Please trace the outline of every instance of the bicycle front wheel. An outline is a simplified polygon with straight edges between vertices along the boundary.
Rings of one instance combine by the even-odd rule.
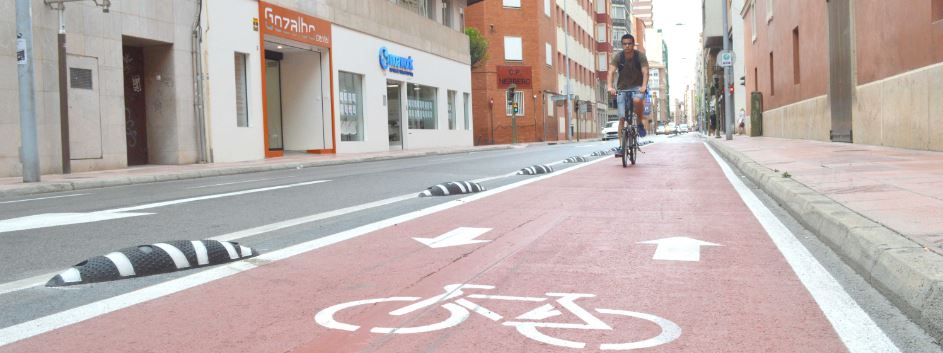
[[[628,156],[631,149],[629,145],[630,138],[629,135],[629,129],[625,129],[622,135],[623,135],[621,143],[622,147],[622,164],[624,168],[628,166]]]

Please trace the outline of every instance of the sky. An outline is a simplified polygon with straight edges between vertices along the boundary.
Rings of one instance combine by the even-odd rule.
[[[653,0],[653,21],[655,29],[662,29],[663,38],[668,49],[669,63],[669,73],[670,95],[673,103],[675,99],[683,99],[685,85],[694,85],[696,77],[695,71],[699,49],[699,39],[702,28],[702,16],[701,12],[702,0]]]

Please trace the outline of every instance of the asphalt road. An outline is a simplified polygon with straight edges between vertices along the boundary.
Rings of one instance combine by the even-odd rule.
[[[0,232],[0,257],[5,260],[0,272],[0,289],[14,281],[39,277],[60,271],[84,259],[130,246],[173,240],[191,240],[215,237],[240,237],[235,241],[266,253],[455,200],[461,196],[419,198],[414,195],[439,182],[480,180],[489,190],[534,177],[510,175],[523,167],[554,163],[554,169],[572,167],[558,162],[570,156],[585,155],[614,146],[614,141],[530,147],[508,150],[425,157],[159,183],[42,195],[48,197],[79,195],[23,202],[12,202],[36,197],[0,199],[0,230],[24,226],[23,217],[54,214],[111,211],[146,214],[92,222]],[[940,347],[820,243],[766,197],[758,192],[761,200],[791,231],[903,352],[941,352]],[[110,282],[61,288],[31,287],[0,294],[0,329],[196,273],[202,269]],[[700,146],[696,138],[685,136],[668,138],[661,135],[658,143]],[[647,161],[662,167],[685,168],[670,157]],[[314,221],[298,220],[315,215],[347,209],[351,212]],[[284,228],[262,231],[246,231],[273,224],[282,224]],[[383,205],[365,209],[363,205],[388,199]],[[587,177],[583,185],[592,185],[597,182]],[[618,205],[613,205],[612,212],[618,212]],[[639,163],[647,163],[644,154]],[[640,193],[651,192],[640,187]]]

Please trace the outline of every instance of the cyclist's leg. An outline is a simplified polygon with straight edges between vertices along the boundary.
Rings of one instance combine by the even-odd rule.
[[[643,112],[644,108],[641,95],[635,95],[631,98],[633,99],[633,104],[634,112],[638,120],[637,122],[640,135],[644,130],[644,119]]]

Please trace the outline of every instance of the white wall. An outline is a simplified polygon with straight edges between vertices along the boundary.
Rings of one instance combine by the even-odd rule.
[[[206,50],[204,71],[209,79],[205,81],[207,110],[206,112],[213,162],[226,162],[263,159],[264,153],[261,72],[261,56],[259,48],[259,32],[252,31],[251,18],[258,18],[258,2],[249,0],[229,0],[225,1],[208,1],[203,26],[206,30],[204,41]],[[248,53],[247,72],[249,127],[237,127],[236,114],[234,52]]]
[[[404,139],[406,149],[461,146],[472,146],[474,127],[465,130],[461,100],[462,94],[471,92],[470,65],[447,59],[348,29],[337,25],[332,26],[333,41],[334,79],[338,79],[340,71],[363,75],[364,141],[341,141],[340,130],[336,130],[337,153],[352,153],[389,150],[387,108],[383,103],[383,97],[386,93],[386,79],[437,87],[437,130],[421,130],[407,129]],[[386,46],[390,53],[404,57],[413,56],[415,69],[413,77],[383,71],[378,64],[379,48]],[[457,91],[457,130],[448,130],[447,90]],[[334,110],[334,125],[340,126],[340,111]],[[401,125],[406,126],[406,106],[404,101]],[[339,107],[339,96],[334,94],[334,106]],[[332,85],[332,90],[339,90],[336,80]],[[470,122],[475,120],[471,115]]]

